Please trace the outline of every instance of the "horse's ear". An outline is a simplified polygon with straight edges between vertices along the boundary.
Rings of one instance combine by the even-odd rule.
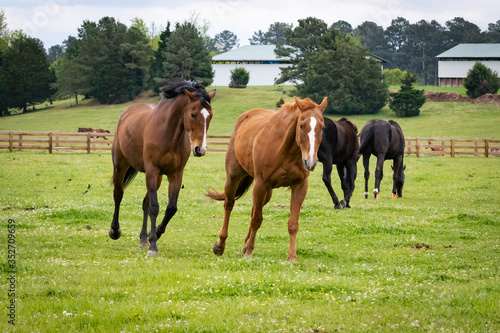
[[[325,97],[324,98],[322,102],[319,106],[322,111],[323,113],[326,108],[327,104],[327,99],[329,98]]]
[[[301,102],[303,101],[299,99],[295,96],[294,95],[295,103],[300,110],[303,111],[304,111],[304,110],[306,106]]]
[[[406,165],[404,165],[403,170],[406,170]]]
[[[214,99],[213,98],[216,94],[216,89],[213,89],[209,94],[210,99]]]
[[[188,90],[186,89],[184,89],[184,92],[186,96],[191,100],[189,101],[193,101],[196,100],[196,95]]]
[[[394,172],[394,168],[393,165],[391,165],[391,168]]]

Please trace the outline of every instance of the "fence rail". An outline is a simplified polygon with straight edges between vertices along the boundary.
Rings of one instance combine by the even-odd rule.
[[[93,151],[110,151],[112,141],[114,137],[114,133],[105,133],[89,132],[85,133],[69,132],[61,132],[57,131],[51,132],[19,131],[0,131],[0,149],[7,149],[11,152],[14,150],[27,150],[31,149],[44,150],[48,150],[49,153],[67,151],[85,151],[90,154]],[[407,137],[406,142],[405,153],[409,155],[415,155],[418,157],[422,155],[449,155],[452,157],[459,155],[468,155],[489,157],[490,156],[500,156],[500,140],[492,139],[480,139],[476,138],[472,139],[440,138],[415,138]],[[209,135],[207,138],[208,151],[217,152],[226,152],[230,136],[220,135]]]

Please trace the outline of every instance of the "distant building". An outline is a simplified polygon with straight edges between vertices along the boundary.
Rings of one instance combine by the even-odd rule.
[[[286,57],[278,57],[275,53],[275,45],[247,45],[212,57],[212,65],[215,72],[214,79],[212,85],[217,86],[228,86],[230,82],[230,73],[234,68],[239,67],[245,68],[250,74],[248,86],[269,85],[274,85],[276,79],[280,76],[281,72],[280,68],[290,66],[290,59]],[[388,62],[382,58],[371,54],[368,56],[381,64],[381,70],[383,70],[383,64]]]
[[[466,77],[469,70],[473,67],[476,62],[480,62],[494,71],[500,74],[500,43],[492,44],[477,43],[479,44],[460,44],[436,56],[438,60],[438,72],[439,86],[456,87],[463,86],[465,77]]]
[[[274,85],[275,79],[279,77],[281,72],[280,68],[284,66],[290,66],[289,58],[278,58],[274,51],[276,45],[247,45],[212,57],[212,65],[215,72],[214,79],[212,85],[217,86],[228,86],[230,82],[230,71],[237,67],[244,68],[250,73],[248,86],[269,85]]]

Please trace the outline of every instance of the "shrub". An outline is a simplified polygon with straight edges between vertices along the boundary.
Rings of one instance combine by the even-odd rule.
[[[481,63],[480,62],[476,62],[472,69],[468,72],[467,76],[464,81],[464,86],[466,89],[466,94],[472,98],[476,98],[488,93],[496,94],[500,86],[500,80],[497,73],[492,71],[492,70]]]
[[[229,86],[231,88],[246,88],[247,85],[249,81],[249,72],[247,71],[243,68],[238,68],[238,67],[233,70],[231,70],[231,80]]]
[[[417,79],[416,76],[410,73],[407,73],[402,80],[401,90],[399,92],[390,94],[391,98],[389,102],[389,107],[395,112],[397,116],[402,117],[407,117],[418,116],[420,112],[420,109],[426,100],[422,90],[415,90],[413,86]]]
[[[388,85],[400,85],[402,84],[402,80],[407,73],[407,70],[403,71],[398,68],[394,68],[396,69],[384,69],[383,72],[384,82]]]

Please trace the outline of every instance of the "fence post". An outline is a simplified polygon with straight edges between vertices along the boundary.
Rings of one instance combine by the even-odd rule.
[[[90,141],[91,135],[91,133],[89,132],[87,132],[87,154],[90,154],[91,146],[90,147],[91,139]]]
[[[411,155],[411,138],[409,135],[406,140],[407,140],[407,154],[410,155]]]
[[[440,155],[445,156],[445,149],[446,145],[445,144],[446,141],[444,135],[442,138],[442,154]]]
[[[49,145],[48,150],[49,150],[49,154],[52,154],[52,149],[53,141],[52,132],[48,132],[48,141]]]
[[[485,157],[488,158],[489,156],[489,140],[487,137],[485,140]]]
[[[21,130],[19,130],[18,141],[19,150],[22,150],[22,137]]]
[[[476,137],[474,141],[474,156],[478,156],[478,138]]]
[[[416,142],[416,156],[419,157],[420,153],[420,139],[417,135]]]
[[[453,136],[451,139],[451,157],[455,157],[455,139]]]
[[[10,131],[9,134],[9,152],[11,152],[12,154],[13,150],[13,131]]]
[[[59,130],[56,130],[56,147],[59,147]]]

